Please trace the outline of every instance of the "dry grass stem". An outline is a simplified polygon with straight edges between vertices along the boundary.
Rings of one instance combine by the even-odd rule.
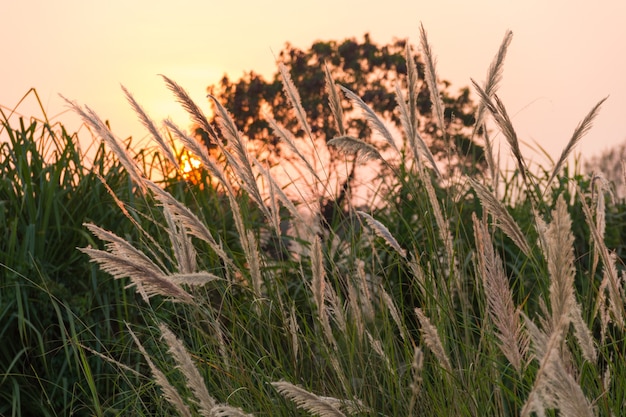
[[[436,60],[433,53],[427,38],[427,34],[423,25],[420,25],[420,43],[425,62],[425,78],[430,94],[431,100],[436,118],[435,119],[445,139],[446,135],[446,131],[444,115],[444,108],[443,104],[437,83]]]
[[[531,250],[525,236],[513,218],[503,205],[492,193],[487,187],[470,178],[469,182],[476,192],[483,206],[492,216],[495,224],[519,247],[526,256],[531,257]]]
[[[289,149],[292,152],[305,164],[305,166],[314,179],[315,178],[318,183],[322,181],[321,180],[316,169],[312,166],[310,160],[303,155],[295,141],[292,133],[279,124],[270,116],[266,114],[265,119],[270,125],[274,133]]]
[[[129,277],[131,281],[140,291],[144,291],[147,296],[160,295],[173,298],[173,300],[188,303],[193,302],[193,297],[169,279],[164,271],[143,253],[139,251],[123,239],[112,233],[91,224],[84,224],[97,238],[107,242],[105,251],[89,248],[82,248],[81,251],[89,255],[93,261],[98,263],[103,270],[117,279]]]
[[[497,53],[490,65],[487,73],[487,77],[483,88],[486,94],[491,97],[498,89],[502,76],[504,62],[508,48],[512,40],[513,34],[510,30],[507,30]],[[471,137],[474,137],[477,129],[483,125],[483,121],[485,106],[483,102],[479,102],[476,114],[476,121],[474,131]],[[486,129],[484,129],[485,133],[486,135]]]
[[[599,101],[589,112],[576,128],[570,140],[562,152],[546,184],[546,190],[547,190],[552,181],[560,171],[563,165],[576,145],[588,131],[591,127],[593,122],[599,111],[602,104],[606,101],[608,97],[606,97]]]
[[[178,392],[175,387],[170,384],[165,375],[151,360],[150,356],[141,343],[128,324],[126,324],[127,329],[132,338],[148,364],[152,373],[156,383],[161,389],[163,391],[164,397],[169,403],[173,405],[177,412],[184,417],[192,417],[191,411]]]
[[[190,388],[197,400],[196,402],[199,408],[200,414],[207,417],[211,416],[212,410],[216,403],[207,390],[204,379],[200,374],[195,364],[190,355],[182,343],[166,325],[160,324],[159,326],[162,336],[169,348],[169,352],[176,362],[176,367],[181,371],[185,378],[187,387]]]
[[[505,137],[516,160],[520,174],[525,182],[526,180],[526,165],[519,146],[519,142],[511,121],[503,104],[500,100],[497,95],[493,95],[493,99],[472,79],[472,84],[479,95],[481,102],[491,113],[498,127]]]
[[[190,237],[186,231],[186,229],[179,218],[175,218],[169,210],[165,206],[163,211],[167,226],[166,230],[170,239],[170,244],[173,250],[179,272],[184,274],[196,272],[197,268],[197,254]]]
[[[122,85],[122,89],[128,101],[138,116],[140,121],[149,132],[157,143],[160,149],[171,163],[175,166],[177,170],[181,170],[177,160],[172,151],[170,146],[168,146],[152,120],[147,114],[141,106],[134,98],[130,92]]]
[[[501,343],[500,348],[503,353],[520,376],[524,366],[525,357],[528,349],[529,340],[522,327],[519,310],[517,310],[513,301],[513,296],[500,258],[495,251],[486,225],[479,222],[474,212],[472,216],[477,250],[477,259],[487,300],[489,316],[498,330],[498,337]]]
[[[405,100],[398,84],[396,84],[396,100],[398,104],[398,110],[400,114],[400,118],[404,133],[410,145],[414,160],[418,167],[418,172],[422,173],[422,163],[421,158],[424,157],[429,163],[432,169],[435,173],[437,177],[441,177],[441,174],[429,148],[417,130],[417,125],[411,122],[411,113]]]
[[[295,115],[301,126],[308,138],[313,139],[312,132],[307,120],[306,114],[302,106],[299,93],[294,84],[287,68],[283,63],[279,63],[279,70],[282,80],[284,92],[288,100],[295,111]]]
[[[371,160],[378,160],[385,161],[380,153],[374,146],[363,141],[350,136],[342,136],[333,138],[327,142],[328,145],[336,148],[341,152],[345,154],[352,154],[356,155],[356,160],[358,164],[363,164]]]
[[[375,219],[370,215],[362,211],[357,210],[355,213],[365,220],[369,227],[373,230],[376,235],[380,237],[393,249],[404,258],[406,258],[407,254],[406,250],[402,248],[394,237],[384,225]]]
[[[134,182],[143,192],[144,188],[143,181],[144,177],[128,152],[118,141],[108,127],[93,110],[84,105],[84,109],[74,102],[69,100],[65,97],[61,96],[70,106],[74,112],[78,114],[86,125],[95,131],[95,132],[114,153],[126,171]]]
[[[172,80],[164,75],[161,75],[170,91],[172,91],[183,108],[191,117],[193,121],[209,134],[210,138],[214,141],[216,145],[220,144],[218,137],[214,129],[208,121],[201,109],[194,102],[186,91],[182,87]]]
[[[420,308],[415,308],[415,313],[421,325],[420,331],[422,335],[424,342],[438,360],[441,367],[445,369],[448,373],[452,373],[452,367],[449,359],[446,353],[436,328],[432,325],[430,320],[423,312]]]
[[[341,89],[349,100],[353,103],[353,105],[361,110],[365,117],[372,131],[379,133],[388,145],[389,145],[398,153],[400,152],[395,143],[393,137],[383,121],[378,116],[371,107],[364,102],[360,97],[346,87],[340,86]],[[346,136],[345,133],[340,133],[340,136]]]
[[[277,390],[277,391],[286,398],[294,402],[298,408],[305,410],[316,416],[323,417],[345,417],[345,415],[329,401],[288,382],[284,381],[280,381],[271,383]]]
[[[338,88],[333,79],[328,65],[324,64],[325,80],[325,84],[328,97],[329,106],[333,115],[339,136],[346,136],[346,131],[344,125],[344,117],[341,102],[338,91]]]

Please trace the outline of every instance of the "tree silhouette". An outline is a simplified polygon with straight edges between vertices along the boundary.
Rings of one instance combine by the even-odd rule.
[[[401,123],[395,95],[396,83],[406,87],[407,66],[405,53],[406,41],[396,40],[389,44],[380,46],[371,41],[369,34],[365,34],[362,42],[353,38],[340,41],[317,41],[306,51],[287,43],[277,58],[288,70],[294,83],[300,94],[302,105],[307,115],[314,141],[323,144],[339,134],[328,102],[325,77],[325,65],[329,70],[336,84],[344,86],[354,92],[378,114],[400,129]],[[270,81],[251,70],[234,82],[226,74],[217,85],[208,86],[208,90],[232,115],[238,129],[251,141],[259,141],[270,150],[270,154],[280,156],[279,139],[274,136],[264,114],[268,114],[298,137],[304,137],[291,105],[283,92],[283,86],[279,70]],[[445,133],[439,129],[431,109],[431,100],[427,85],[424,81],[424,65],[416,54],[420,90],[416,104],[419,117],[419,130],[436,159],[444,164],[449,174],[455,170],[470,171],[483,170],[485,165],[483,149],[470,138],[475,120],[474,115],[476,108],[469,96],[469,90],[466,86],[455,96],[450,93],[450,83],[440,80],[441,99],[444,105]],[[359,111],[353,111],[352,103],[345,98],[342,102],[345,117],[344,126],[349,135],[366,141],[370,139],[372,132]],[[339,188],[341,192],[333,199],[321,202],[323,217],[329,222],[337,213],[337,207],[341,212],[357,168],[355,162],[349,174]],[[208,143],[209,135],[197,128],[196,133],[201,135]],[[457,149],[454,156],[447,154],[451,148]]]

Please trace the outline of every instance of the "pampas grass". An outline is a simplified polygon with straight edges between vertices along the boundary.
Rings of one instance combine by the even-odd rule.
[[[336,85],[327,66],[324,73],[328,102],[339,135],[325,143],[364,163],[385,162],[378,147],[348,135],[341,95],[395,154],[389,169],[378,174],[389,186],[360,206],[348,201],[339,222],[319,227],[319,209],[307,207],[311,199],[321,200],[336,166],[316,170],[321,155],[308,158],[301,142],[316,143],[299,95],[286,66],[279,63],[278,75],[301,133],[293,133],[266,115],[269,128],[297,163],[311,195],[283,190],[301,185],[277,175],[277,169],[251,154],[251,147],[217,97],[209,97],[216,113],[216,129],[180,86],[164,76],[167,85],[198,126],[207,131],[219,157],[170,121],[163,122],[173,139],[200,160],[215,182],[210,184],[224,197],[224,212],[212,205],[208,212],[201,204],[186,206],[161,184],[145,179],[117,141],[88,107],[72,106],[120,157],[148,204],[152,223],[141,229],[145,236],[158,232],[139,249],[131,240],[90,223],[85,226],[105,247],[80,249],[116,279],[127,279],[150,304],[146,320],[158,325],[167,354],[130,332],[158,389],[178,414],[214,416],[292,415],[281,395],[303,412],[319,416],[376,415],[549,415],[553,408],[558,415],[612,415],[622,404],[611,396],[606,385],[626,376],[620,339],[624,320],[624,284],[616,254],[606,245],[604,207],[594,200],[595,216],[582,190],[576,192],[577,200],[564,198],[567,188],[554,183],[574,145],[584,136],[603,101],[597,104],[580,124],[557,164],[542,177],[528,170],[507,110],[495,94],[502,77],[503,61],[513,36],[507,31],[482,87],[474,83],[480,100],[478,120],[487,109],[508,141],[523,181],[500,176],[490,140],[486,137],[491,184],[482,177],[441,179],[439,167],[419,130],[418,97],[421,86],[411,46],[406,45],[407,75],[394,86],[402,129],[397,133],[356,94]],[[446,137],[445,117],[432,48],[421,26],[421,46],[436,124]],[[597,259],[586,265],[587,254],[579,252],[577,221],[585,222]],[[161,147],[167,145],[149,117],[125,89],[130,104]],[[278,244],[286,256],[277,256],[265,244],[268,236],[286,239]],[[214,197],[185,183],[196,202]],[[519,200],[504,200],[494,191],[502,185]],[[166,314],[167,302],[156,303],[153,297],[180,302]],[[221,230],[220,224],[234,224],[233,230]],[[556,198],[543,201],[548,188]],[[594,273],[601,262],[602,277]],[[152,392],[147,385],[136,392]]]

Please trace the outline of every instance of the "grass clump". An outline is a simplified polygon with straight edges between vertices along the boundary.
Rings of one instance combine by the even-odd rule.
[[[132,385],[119,402],[143,415],[316,415],[320,416],[473,415],[525,416],[534,415],[618,415],[625,402],[624,285],[618,247],[609,246],[607,221],[617,221],[614,213],[624,205],[607,206],[602,194],[586,177],[568,174],[567,155],[588,129],[602,102],[598,103],[575,130],[569,145],[553,169],[531,169],[522,155],[514,127],[496,93],[511,33],[507,33],[482,86],[474,83],[480,98],[476,132],[485,132],[484,120],[491,116],[512,150],[518,170],[509,176],[501,175],[490,137],[483,135],[488,168],[484,175],[467,176],[440,170],[419,133],[414,69],[409,64],[406,78],[396,89],[403,130],[396,135],[356,94],[336,85],[326,70],[329,103],[337,125],[337,137],[323,144],[314,141],[295,85],[281,66],[285,93],[292,105],[303,137],[297,137],[268,116],[268,123],[293,157],[294,171],[266,165],[237,130],[227,110],[211,97],[218,117],[214,127],[179,85],[165,77],[165,82],[191,116],[211,137],[213,151],[167,120],[167,134],[183,144],[203,165],[202,177],[193,185],[164,174],[165,182],[157,185],[91,110],[72,103],[87,125],[115,151],[134,187],[121,206],[133,228],[120,230],[96,219],[85,219],[87,229],[96,237],[80,250],[117,280],[131,284],[141,300],[141,320],[121,318],[128,323],[120,329],[133,343],[101,354],[78,348],[83,362],[95,357],[109,364]],[[321,170],[327,145],[381,172],[371,183],[377,203],[347,204],[340,221],[329,223],[323,215],[321,201],[336,201]],[[380,144],[359,141],[342,125],[341,93],[356,106],[394,155],[382,151]],[[162,166],[176,166],[176,152],[126,90],[132,105],[166,156]],[[421,28],[421,45],[427,64],[427,81],[436,115],[440,115],[436,70],[425,30]],[[103,415],[115,406],[103,402],[96,377],[91,377],[94,410]],[[414,62],[411,49],[406,47],[407,62]],[[78,340],[86,334],[69,333]],[[94,371],[84,366],[84,376]]]

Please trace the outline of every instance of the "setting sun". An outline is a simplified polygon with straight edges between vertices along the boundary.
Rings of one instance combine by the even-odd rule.
[[[180,172],[183,178],[187,181],[189,181],[195,184],[199,182],[201,178],[201,161],[195,157],[185,150],[181,155],[180,160]]]

